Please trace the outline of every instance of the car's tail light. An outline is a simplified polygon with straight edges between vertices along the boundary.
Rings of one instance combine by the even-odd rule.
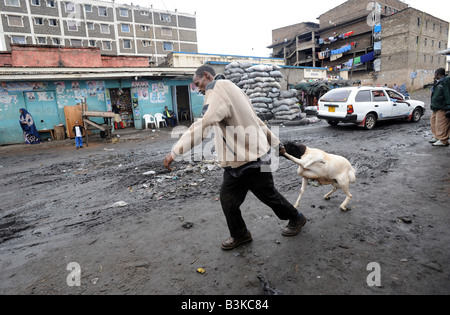
[[[353,114],[354,112],[353,105],[348,105],[347,108],[347,114]]]

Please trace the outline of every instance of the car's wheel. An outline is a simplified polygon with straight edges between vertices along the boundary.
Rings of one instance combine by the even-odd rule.
[[[374,129],[377,123],[377,119],[375,115],[373,114],[368,114],[365,119],[364,127],[366,130],[370,130]]]
[[[336,121],[329,120],[327,121],[329,125],[333,126],[337,126],[339,123],[340,122]]]
[[[423,113],[422,109],[418,107],[418,108],[415,109],[412,114],[411,122],[412,122],[416,123],[420,121],[423,115]]]

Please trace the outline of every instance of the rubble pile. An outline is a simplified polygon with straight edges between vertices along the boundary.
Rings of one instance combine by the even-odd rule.
[[[225,75],[227,79],[233,82],[243,90],[248,95],[257,114],[263,121],[276,120],[293,120],[300,116],[301,111],[298,105],[297,90],[281,91],[280,83],[283,76],[278,66],[266,65],[257,65],[253,66],[249,63],[232,62],[225,67]]]

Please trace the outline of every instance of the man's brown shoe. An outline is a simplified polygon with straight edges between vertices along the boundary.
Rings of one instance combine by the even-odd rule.
[[[230,238],[224,241],[222,244],[221,248],[224,250],[231,250],[236,248],[243,244],[249,243],[252,242],[252,237],[250,232],[248,230],[247,233],[244,237],[240,238]]]
[[[300,232],[303,226],[306,224],[307,220],[303,215],[299,215],[296,219],[291,219],[288,224],[286,228],[282,230],[282,235],[286,237],[290,237],[297,236]]]

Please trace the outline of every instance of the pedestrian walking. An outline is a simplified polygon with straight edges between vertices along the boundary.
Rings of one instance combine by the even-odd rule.
[[[450,110],[450,77],[446,76],[444,68],[440,68],[435,71],[435,82],[432,89],[431,105],[431,109],[433,112],[431,118],[431,130],[433,134],[433,138],[429,142],[438,147],[449,146],[450,128],[450,119],[446,117],[446,113]]]
[[[244,202],[249,190],[261,201],[272,209],[279,218],[290,222],[282,232],[283,236],[297,236],[306,222],[306,218],[275,189],[272,173],[262,169],[264,165],[263,158],[273,149],[279,150],[280,141],[257,116],[247,95],[230,81],[224,79],[223,75],[217,75],[209,65],[198,68],[194,76],[194,83],[201,93],[205,95],[205,100],[202,119],[193,124],[187,132],[183,135],[164,160],[164,166],[170,170],[170,166],[177,157],[186,153],[205,139],[205,129],[214,126],[215,146],[219,162],[224,169],[223,183],[220,192],[220,199],[231,237],[223,242],[221,247],[225,250],[231,250],[241,245],[252,241],[252,237],[242,216],[240,207]],[[242,136],[240,141],[235,139],[239,137],[239,131],[252,131],[252,136]]]
[[[20,125],[23,131],[24,140],[26,144],[38,144],[42,142],[32,116],[26,109],[22,108],[19,111],[21,115],[20,115],[19,119]]]

